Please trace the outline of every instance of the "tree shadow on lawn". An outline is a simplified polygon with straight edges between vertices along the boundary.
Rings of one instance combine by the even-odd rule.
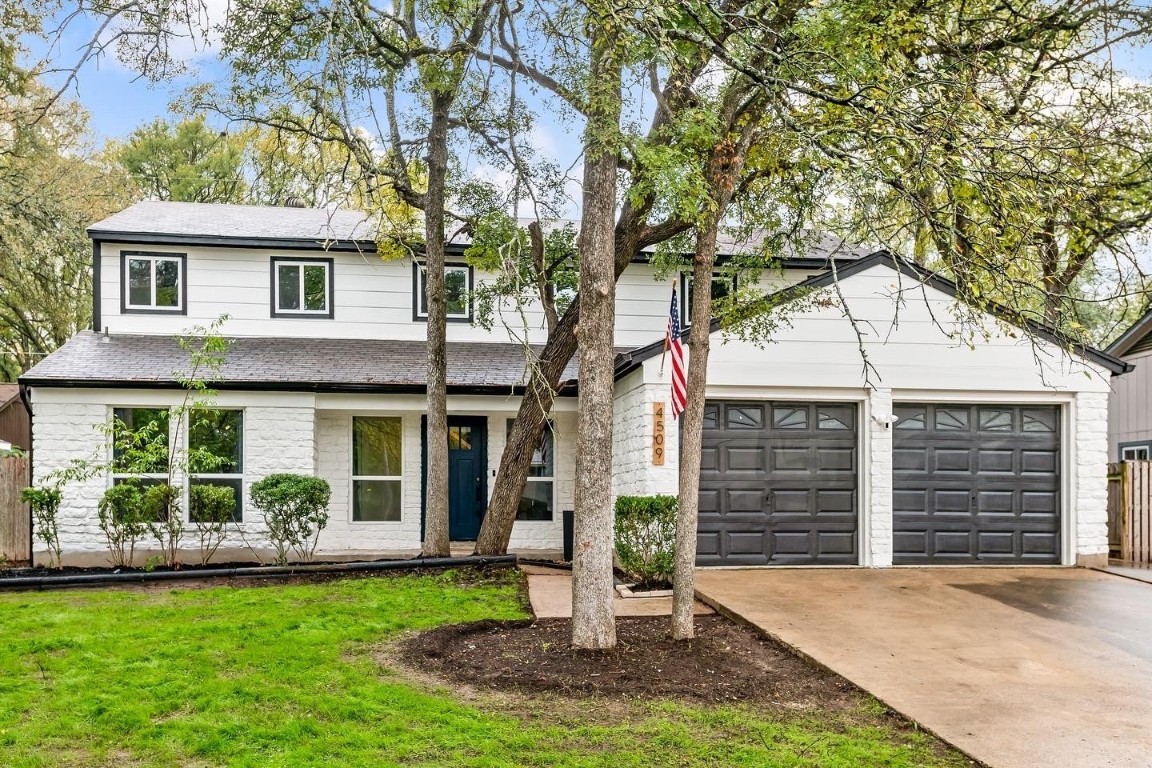
[[[453,695],[483,709],[498,710],[536,726],[552,724],[578,730],[583,725],[635,725],[638,735],[658,721],[733,739],[732,746],[751,740],[793,742],[797,739],[829,740],[828,749],[842,749],[845,742],[855,739],[902,745],[915,765],[971,766],[977,763],[832,672],[809,663],[784,646],[722,616],[704,616],[696,618],[697,638],[689,643],[674,641],[667,636],[667,617],[622,617],[617,620],[618,647],[610,651],[578,651],[570,648],[571,622],[567,619],[483,621],[439,627],[406,637],[378,652],[377,661],[418,685],[446,687]],[[814,754],[803,765],[830,765]],[[861,764],[874,764],[861,755]]]

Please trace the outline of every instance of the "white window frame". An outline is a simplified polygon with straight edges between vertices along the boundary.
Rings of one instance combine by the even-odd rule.
[[[350,481],[348,491],[348,523],[355,525],[398,525],[404,522],[404,503],[405,483],[403,475],[404,459],[406,451],[405,442],[405,421],[403,416],[396,414],[385,414],[363,413],[352,415],[348,425],[348,449]],[[394,476],[370,475],[356,475],[354,425],[357,418],[384,419],[395,419],[400,425],[400,458],[401,474]],[[398,520],[355,520],[355,494],[357,481],[399,481],[400,515]]]
[[[445,277],[452,272],[461,272],[465,273],[466,307],[464,312],[460,313],[446,312],[446,319],[450,322],[473,322],[474,269],[466,264],[450,263],[444,266]],[[418,262],[415,265],[414,290],[414,320],[426,320],[428,316],[426,311],[422,311],[422,305],[426,303],[426,265]]]
[[[189,473],[184,478],[184,518],[187,523],[192,524],[189,497],[190,488],[194,480],[240,480],[239,500],[240,520],[229,521],[235,524],[243,524],[247,518],[245,465],[247,465],[247,426],[246,409],[239,407],[205,407],[199,410],[224,411],[233,411],[241,413],[240,458],[240,472],[231,474],[225,473]],[[191,418],[196,408],[185,414],[185,422],[182,426],[184,437],[184,449],[186,457],[190,455]]]
[[[272,262],[272,317],[314,317],[329,318],[333,317],[333,259],[302,259],[273,257]],[[322,267],[324,271],[325,306],[320,310],[304,309],[305,297],[304,286],[305,282],[304,271],[305,267]],[[280,306],[280,285],[279,272],[282,267],[296,267],[298,271],[298,285],[301,309],[285,309]]]
[[[164,312],[181,314],[185,312],[186,255],[145,252],[122,252],[122,298],[123,310],[127,312]],[[174,262],[177,266],[177,285],[176,290],[177,302],[175,306],[157,306],[156,301],[157,279],[157,262]],[[130,264],[134,261],[147,261],[150,265],[150,304],[135,304],[131,303]]]
[[[545,426],[546,434],[550,435],[552,446],[552,476],[542,477],[534,477],[530,475],[526,477],[526,485],[533,482],[540,483],[547,482],[552,484],[550,511],[550,517],[546,520],[516,519],[515,522],[519,524],[529,524],[540,523],[549,524],[556,521],[556,494],[557,488],[556,477],[558,462],[557,442],[553,421],[547,420]],[[510,432],[515,419],[508,419],[506,424],[505,439]]]
[[[1135,443],[1121,444],[1119,448],[1120,456],[1120,461],[1142,461],[1152,459],[1152,444],[1145,442],[1137,442]],[[1134,455],[1129,455],[1138,453],[1143,452],[1144,456]]]

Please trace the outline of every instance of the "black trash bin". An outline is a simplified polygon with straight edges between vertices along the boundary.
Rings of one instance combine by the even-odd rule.
[[[574,511],[570,510],[566,510],[562,512],[563,538],[563,557],[565,562],[571,562],[573,558],[574,518]]]

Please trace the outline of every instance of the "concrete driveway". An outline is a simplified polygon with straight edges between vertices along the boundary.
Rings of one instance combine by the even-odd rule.
[[[1003,568],[700,570],[697,575],[698,596],[718,609],[752,623],[847,678],[979,760],[997,768],[1152,767],[1152,585],[1084,569]]]

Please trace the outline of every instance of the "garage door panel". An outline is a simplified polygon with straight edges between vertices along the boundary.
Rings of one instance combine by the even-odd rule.
[[[707,473],[719,469],[719,452],[717,448],[705,446],[701,451],[701,478]]]
[[[1022,474],[1035,473],[1052,474],[1058,471],[1058,456],[1055,450],[1044,451],[1030,450],[1021,450]]]
[[[708,402],[703,448],[717,458],[701,471],[700,546],[699,565],[748,565],[774,563],[853,563],[857,562],[856,435],[856,405],[839,403],[747,402]]]
[[[806,473],[811,472],[811,463],[810,450],[806,447],[801,448],[793,447],[784,448],[772,447],[772,468],[776,471],[798,471]]]
[[[937,448],[932,451],[932,470],[937,473],[953,473],[958,472],[966,474],[970,473],[972,468],[971,448]]]
[[[1060,562],[1060,463],[1059,412],[1056,406],[925,404],[896,403],[893,412],[900,418],[894,429],[893,509],[895,563]],[[922,454],[929,458],[922,466],[915,458]]]
[[[895,472],[904,471],[925,471],[927,468],[927,452],[925,448],[919,447],[913,447],[911,448],[894,448],[893,453],[893,468]]]
[[[982,473],[1003,473],[1011,475],[1015,472],[1014,463],[1015,452],[1010,449],[980,449],[977,453],[977,470]]]

